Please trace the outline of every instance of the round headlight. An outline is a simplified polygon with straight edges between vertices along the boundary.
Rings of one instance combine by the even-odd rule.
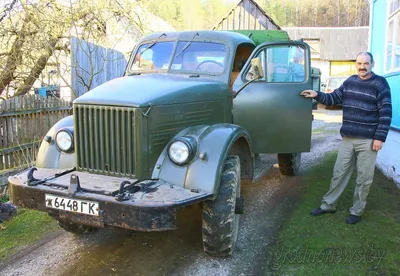
[[[181,137],[171,142],[168,149],[168,155],[171,161],[178,165],[182,165],[188,163],[194,156],[195,151],[196,153],[196,142],[191,139],[185,137]]]
[[[71,132],[65,130],[61,130],[57,133],[56,138],[56,143],[58,147],[61,151],[68,152],[72,151],[73,147],[73,137]]]

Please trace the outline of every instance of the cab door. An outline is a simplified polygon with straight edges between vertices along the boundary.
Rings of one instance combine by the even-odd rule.
[[[272,42],[261,44],[255,49],[233,85],[233,90],[237,91],[252,79],[251,59],[257,57],[261,59],[264,74],[262,78],[247,85],[233,100],[233,123],[241,126],[248,130],[252,140],[254,153],[290,153],[310,151],[311,144],[312,100],[299,95],[303,90],[312,89],[312,84],[310,62],[310,51],[308,45],[302,42],[289,41],[285,42]]]

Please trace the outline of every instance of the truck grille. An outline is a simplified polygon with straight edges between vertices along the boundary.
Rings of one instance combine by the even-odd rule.
[[[75,144],[77,160],[77,169],[80,171],[117,176],[127,176],[134,177],[135,171],[134,140],[134,108],[100,106],[90,105],[74,105],[74,128]]]

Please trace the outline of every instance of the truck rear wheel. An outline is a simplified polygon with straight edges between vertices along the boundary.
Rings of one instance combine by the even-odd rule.
[[[94,228],[89,226],[73,223],[66,221],[62,220],[58,220],[58,223],[61,228],[68,232],[70,232],[76,234],[85,234],[93,232],[96,228]]]
[[[202,221],[202,234],[204,250],[207,254],[214,256],[227,256],[231,255],[236,244],[239,225],[239,214],[235,213],[237,198],[240,198],[240,181],[241,177],[240,170],[240,161],[238,156],[229,156],[225,162],[223,168],[219,190],[216,200],[210,201],[203,202]]]
[[[280,171],[282,175],[291,176],[295,176],[299,174],[300,167],[301,163],[301,153],[286,153],[284,154],[278,154],[278,162]]]

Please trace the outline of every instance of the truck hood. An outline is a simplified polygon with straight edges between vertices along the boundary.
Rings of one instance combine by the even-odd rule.
[[[75,100],[73,104],[88,104],[117,106],[136,107],[140,107],[152,105],[175,104],[188,102],[209,101],[222,99],[227,96],[226,90],[229,89],[226,83],[208,79],[185,76],[166,74],[145,74],[147,75],[130,76],[114,79],[99,86],[84,94]]]

